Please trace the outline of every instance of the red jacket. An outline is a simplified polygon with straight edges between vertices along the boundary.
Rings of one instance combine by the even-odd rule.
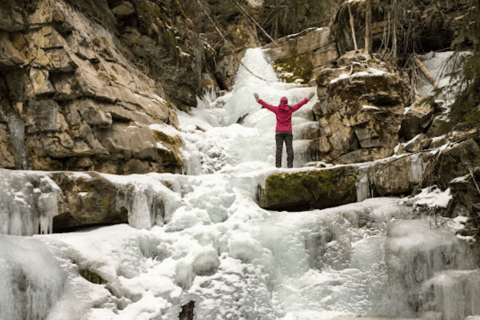
[[[285,97],[281,97],[280,104],[276,107],[270,105],[260,99],[258,101],[263,107],[275,113],[277,121],[276,132],[283,131],[292,132],[291,121],[291,117],[292,113],[299,109],[310,100],[306,99],[306,98],[297,104],[290,108],[287,104],[289,100]]]

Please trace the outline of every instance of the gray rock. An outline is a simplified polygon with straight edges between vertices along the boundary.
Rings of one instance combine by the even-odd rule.
[[[108,127],[112,125],[112,117],[110,113],[106,113],[99,109],[99,108],[96,104],[89,100],[84,100],[81,104],[79,108],[80,115],[87,124],[94,126],[104,127]]]

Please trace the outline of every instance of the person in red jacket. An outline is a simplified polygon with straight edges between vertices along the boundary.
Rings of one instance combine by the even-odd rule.
[[[284,141],[285,141],[287,152],[287,165],[289,169],[293,167],[294,154],[293,149],[293,138],[291,122],[291,117],[292,113],[298,110],[310,100],[314,95],[313,91],[309,96],[294,106],[288,106],[288,97],[281,97],[279,106],[272,106],[260,99],[257,93],[253,93],[257,102],[267,109],[275,113],[277,122],[276,125],[276,133],[275,137],[276,143],[276,167],[280,169]]]

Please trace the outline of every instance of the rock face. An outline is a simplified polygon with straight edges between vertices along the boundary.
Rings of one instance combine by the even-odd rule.
[[[350,52],[337,60],[337,68],[329,68],[322,70],[317,78],[319,103],[312,109],[320,125],[318,138],[313,140],[311,146],[311,152],[315,153],[325,161],[333,163],[353,163],[377,160],[391,155],[398,142],[398,129],[403,119],[404,109],[408,101],[408,81],[393,71],[393,68],[387,63],[379,60],[375,55],[371,56]]]
[[[315,79],[324,68],[332,66],[332,62],[338,58],[335,42],[328,27],[316,28],[308,29],[296,35],[278,39],[275,43],[271,43],[264,47],[267,49],[277,71],[281,78],[288,82],[299,82],[308,83],[311,79]]]
[[[155,132],[148,127],[152,124],[178,125],[175,109],[170,103],[161,82],[147,76],[133,63],[131,51],[116,38],[115,15],[121,17],[131,13],[133,5],[122,2],[122,10],[111,11],[105,1],[91,6],[93,15],[103,20],[95,19],[82,12],[82,6],[60,1],[40,0],[27,5],[20,2],[10,3],[0,9],[2,16],[12,16],[11,20],[4,21],[0,29],[0,94],[1,98],[0,143],[5,147],[0,154],[0,167],[42,170],[95,170],[113,173],[122,173],[160,171],[177,172],[183,166],[179,155],[180,139],[171,144],[165,145],[155,139]],[[139,165],[127,165],[133,161]],[[20,155],[22,145],[25,152]]]

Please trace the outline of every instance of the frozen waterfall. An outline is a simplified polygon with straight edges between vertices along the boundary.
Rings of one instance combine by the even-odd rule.
[[[168,126],[152,125],[152,129],[181,137],[184,142],[185,175],[155,174],[120,176],[100,174],[119,191],[111,196],[117,208],[128,211],[128,224],[98,227],[67,233],[50,234],[52,219],[63,210],[61,201],[62,191],[47,172],[35,172],[0,170],[0,319],[91,320],[172,320],[193,310],[185,319],[208,320],[242,319],[275,320],[331,320],[354,319],[360,316],[376,319],[418,319],[471,320],[480,315],[480,276],[470,244],[454,235],[463,225],[464,219],[437,218],[434,223],[414,210],[417,205],[443,205],[450,193],[427,189],[413,199],[381,198],[369,199],[371,182],[366,165],[359,168],[357,197],[361,202],[330,209],[295,212],[265,211],[256,204],[257,188],[269,174],[290,172],[274,167],[274,115],[257,104],[253,96],[256,91],[269,104],[277,104],[283,95],[292,103],[298,102],[316,89],[278,82],[271,65],[261,49],[249,49],[242,62],[263,81],[240,66],[233,91],[218,98],[213,91],[198,100],[198,107],[190,114],[179,112],[181,131]],[[301,137],[317,125],[311,118],[313,100],[293,115],[295,170],[304,170],[305,163],[312,160],[308,154],[308,141]],[[422,158],[413,157],[411,173],[416,181],[421,178]],[[90,180],[88,174],[74,173]]]

